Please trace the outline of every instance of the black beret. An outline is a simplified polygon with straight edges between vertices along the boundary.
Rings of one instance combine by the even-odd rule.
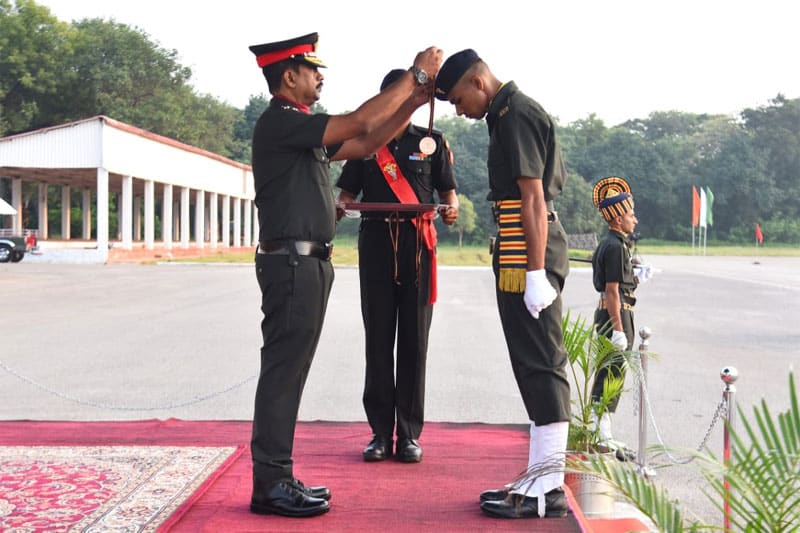
[[[318,33],[315,32],[295,38],[281,41],[250,46],[249,48],[252,53],[256,55],[258,66],[262,68],[267,66],[289,58],[302,62],[314,67],[325,67],[321,60],[315,56],[315,52],[317,47]]]
[[[409,70],[405,69],[393,69],[385,76],[380,86],[380,91],[382,91],[403,76]]]
[[[449,92],[461,78],[470,67],[481,59],[473,49],[465,49],[450,56],[441,67],[436,78],[435,87],[435,95],[437,99],[447,101]]]

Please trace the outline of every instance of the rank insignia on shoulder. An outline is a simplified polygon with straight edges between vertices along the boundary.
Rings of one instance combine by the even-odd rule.
[[[509,110],[509,108],[510,107],[506,106],[499,111],[498,116],[501,117],[505,115]]]

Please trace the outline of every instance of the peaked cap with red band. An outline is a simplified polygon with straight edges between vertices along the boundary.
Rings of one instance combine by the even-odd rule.
[[[315,55],[318,39],[318,33],[315,32],[299,37],[282,41],[250,46],[249,49],[256,57],[258,66],[262,68],[286,59],[292,59],[296,61],[305,63],[313,67],[326,67],[319,58]]]
[[[604,218],[607,222],[612,220],[617,217],[634,210],[634,202],[629,184],[622,177],[612,176],[601,180],[594,186],[593,193],[593,202],[599,209]]]

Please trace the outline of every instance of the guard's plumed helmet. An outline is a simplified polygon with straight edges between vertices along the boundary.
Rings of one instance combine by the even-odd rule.
[[[612,176],[601,180],[594,186],[593,193],[593,201],[600,211],[606,221],[610,221],[619,216],[634,210],[634,202],[629,184],[622,177]]]

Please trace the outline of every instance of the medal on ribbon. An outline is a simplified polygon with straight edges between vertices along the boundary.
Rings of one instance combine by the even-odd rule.
[[[420,140],[419,145],[420,152],[426,155],[431,155],[436,151],[437,145],[432,136],[433,123],[434,119],[434,105],[435,99],[433,95],[431,95],[430,102],[430,112],[428,130],[427,135]]]

